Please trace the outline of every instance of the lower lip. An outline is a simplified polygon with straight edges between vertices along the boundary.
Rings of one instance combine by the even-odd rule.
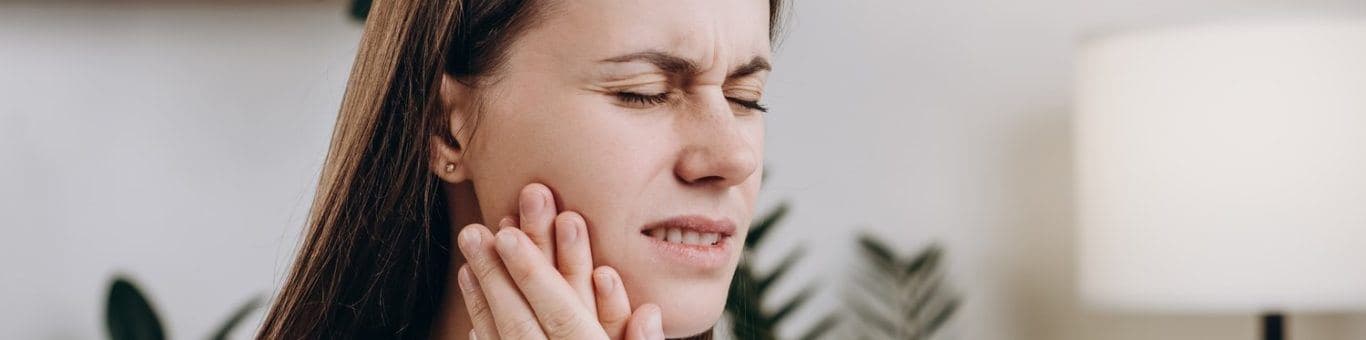
[[[672,243],[641,234],[656,252],[661,257],[675,265],[703,269],[714,269],[723,267],[729,263],[732,255],[730,250],[732,237],[722,237],[713,245],[690,245],[678,243]]]

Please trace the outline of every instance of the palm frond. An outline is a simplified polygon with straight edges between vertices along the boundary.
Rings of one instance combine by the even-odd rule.
[[[259,308],[263,305],[263,298],[258,296],[249,300],[237,308],[223,324],[214,333],[210,338],[213,340],[225,340],[232,331],[252,312]]]
[[[354,19],[363,22],[367,19],[373,0],[353,0],[350,7],[349,12],[350,16]]]
[[[804,306],[816,290],[814,285],[809,285],[775,309],[771,311],[763,307],[763,302],[768,299],[772,288],[785,277],[805,253],[805,248],[799,246],[786,254],[781,261],[766,273],[755,267],[751,259],[757,247],[790,210],[788,202],[782,202],[771,211],[752,223],[744,245],[744,253],[733,277],[725,309],[733,325],[732,330],[734,338],[748,340],[777,340],[778,329],[788,317]],[[816,324],[816,328],[808,329],[801,339],[816,339],[825,335],[840,320],[832,314],[827,316]]]
[[[857,321],[862,327],[854,327],[855,338],[921,340],[929,339],[950,320],[962,302],[947,287],[945,276],[941,271],[944,248],[932,244],[908,258],[900,257],[895,250],[867,233],[859,235],[858,242],[863,261],[853,277],[855,285],[851,286],[858,293],[850,295],[848,306],[859,317]]]
[[[809,285],[790,299],[770,315],[766,321],[771,325],[775,325],[782,321],[794,311],[806,303],[814,292],[814,286]]]
[[[781,202],[773,211],[766,215],[757,222],[753,223],[745,240],[745,246],[747,250],[756,248],[771,229],[787,215],[789,211],[789,204],[786,202]]]
[[[822,338],[832,330],[833,330],[840,320],[839,316],[835,314],[828,314],[808,328],[799,339],[802,340],[816,340]]]
[[[951,300],[941,308],[938,309],[939,312],[922,328],[928,331],[933,332],[941,328],[952,316],[957,310],[961,304],[961,300]],[[927,337],[933,334],[926,334]]]
[[[164,330],[158,317],[151,304],[138,287],[131,280],[118,275],[111,284],[106,307],[106,325],[110,338],[114,340],[160,340],[165,338]]]
[[[858,322],[864,326],[859,329],[858,333],[860,337],[869,337],[877,339],[894,339],[900,330],[896,322],[887,319],[886,313],[880,312],[870,305],[858,302],[852,302],[849,306],[859,317]]]
[[[789,252],[777,266],[765,277],[758,279],[756,289],[760,291],[765,291],[770,288],[773,284],[784,276],[791,268],[804,254],[804,250],[801,246]]]

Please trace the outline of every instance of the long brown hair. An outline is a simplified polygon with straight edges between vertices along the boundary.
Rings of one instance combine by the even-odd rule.
[[[438,90],[443,73],[473,84],[499,67],[512,40],[549,10],[543,0],[376,0],[370,11],[346,89],[298,255],[257,336],[270,339],[427,338],[440,309],[451,259],[450,217],[439,180],[428,169],[430,135],[455,145],[446,121],[449,116],[439,108]],[[777,40],[782,0],[770,0],[770,40]]]

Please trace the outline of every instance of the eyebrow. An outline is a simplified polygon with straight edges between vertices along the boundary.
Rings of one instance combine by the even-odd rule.
[[[727,77],[732,79],[746,76],[763,71],[771,71],[771,66],[765,58],[758,56],[756,56],[747,63],[731,72]]]
[[[664,52],[656,51],[646,51],[627,54],[602,60],[602,62],[617,63],[644,61],[652,64],[668,73],[687,75],[695,74],[700,68],[691,60]],[[758,72],[771,70],[771,64],[761,56],[755,56],[747,63],[733,70],[726,78],[730,79],[747,76]]]

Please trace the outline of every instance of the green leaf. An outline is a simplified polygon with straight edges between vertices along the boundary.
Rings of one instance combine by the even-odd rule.
[[[829,314],[808,328],[799,339],[802,340],[816,340],[833,330],[840,320],[838,315],[834,314]]]
[[[940,279],[930,281],[928,284],[918,285],[916,287],[920,294],[916,295],[906,296],[908,303],[906,307],[909,307],[905,312],[908,319],[914,318],[927,313],[927,309],[931,306],[934,299],[945,297],[941,290],[944,280]]]
[[[234,328],[239,324],[251,313],[262,306],[263,302],[263,298],[258,296],[249,300],[237,308],[229,317],[218,329],[210,339],[217,340],[225,340]]]
[[[762,291],[767,291],[775,282],[786,274],[796,262],[799,259],[804,255],[804,249],[799,246],[788,253],[778,265],[772,270],[768,276],[758,280],[757,285],[757,290]]]
[[[862,335],[867,335],[870,330],[880,331],[881,336],[873,336],[873,338],[884,339],[896,338],[898,332],[898,328],[894,322],[886,319],[884,315],[873,310],[873,307],[859,303],[852,303],[850,306],[859,317],[864,324],[870,324],[874,327],[861,327]]]
[[[896,256],[891,250],[871,235],[867,234],[861,234],[858,241],[865,256],[869,258],[875,266],[889,268],[898,267]]]
[[[161,340],[165,338],[163,329],[157,315],[148,301],[136,286],[128,279],[116,276],[110,287],[106,310],[106,325],[111,340]]]
[[[925,335],[927,338],[942,327],[951,317],[956,312],[960,305],[960,300],[954,300],[950,302],[938,312],[924,328],[927,332]]]
[[[758,246],[758,244],[772,227],[784,218],[789,211],[789,204],[786,202],[782,202],[771,212],[758,221],[754,222],[745,240],[746,249],[751,249]]]
[[[905,339],[920,340],[927,339],[946,323],[957,310],[960,301],[946,288],[945,277],[940,271],[944,248],[932,244],[908,259],[900,258],[895,251],[868,234],[861,234],[858,240],[864,261],[856,275],[850,276],[856,280],[858,291],[850,292],[850,307],[859,317],[860,327],[854,329],[856,335],[850,338],[893,339]]]
[[[761,309],[761,299],[764,293],[756,291],[755,281],[753,271],[748,261],[742,259],[733,277],[725,308],[732,320],[734,335],[740,339],[774,339],[771,329],[765,322],[766,318]]]
[[[943,251],[936,246],[930,246],[914,258],[905,268],[904,273],[908,275],[925,271],[932,271],[937,264]]]
[[[767,318],[766,322],[771,325],[779,323],[798,308],[806,303],[814,292],[814,286],[808,286],[786,302],[775,313]]]
[[[353,0],[351,6],[350,10],[350,14],[352,18],[362,22],[366,21],[371,8],[372,0]]]
[[[784,256],[780,263],[765,275],[761,274],[749,259],[760,244],[783,219],[790,212],[790,204],[783,200],[774,209],[751,223],[748,233],[744,240],[743,254],[733,276],[725,307],[726,314],[732,321],[732,332],[735,338],[749,340],[776,340],[779,323],[805,303],[811,294],[811,287],[794,297],[772,314],[766,313],[762,306],[771,288],[787,274],[804,253],[803,248],[799,246]],[[818,336],[829,330],[821,330],[817,332],[808,332],[809,335]],[[765,183],[770,177],[766,169],[763,175]]]

